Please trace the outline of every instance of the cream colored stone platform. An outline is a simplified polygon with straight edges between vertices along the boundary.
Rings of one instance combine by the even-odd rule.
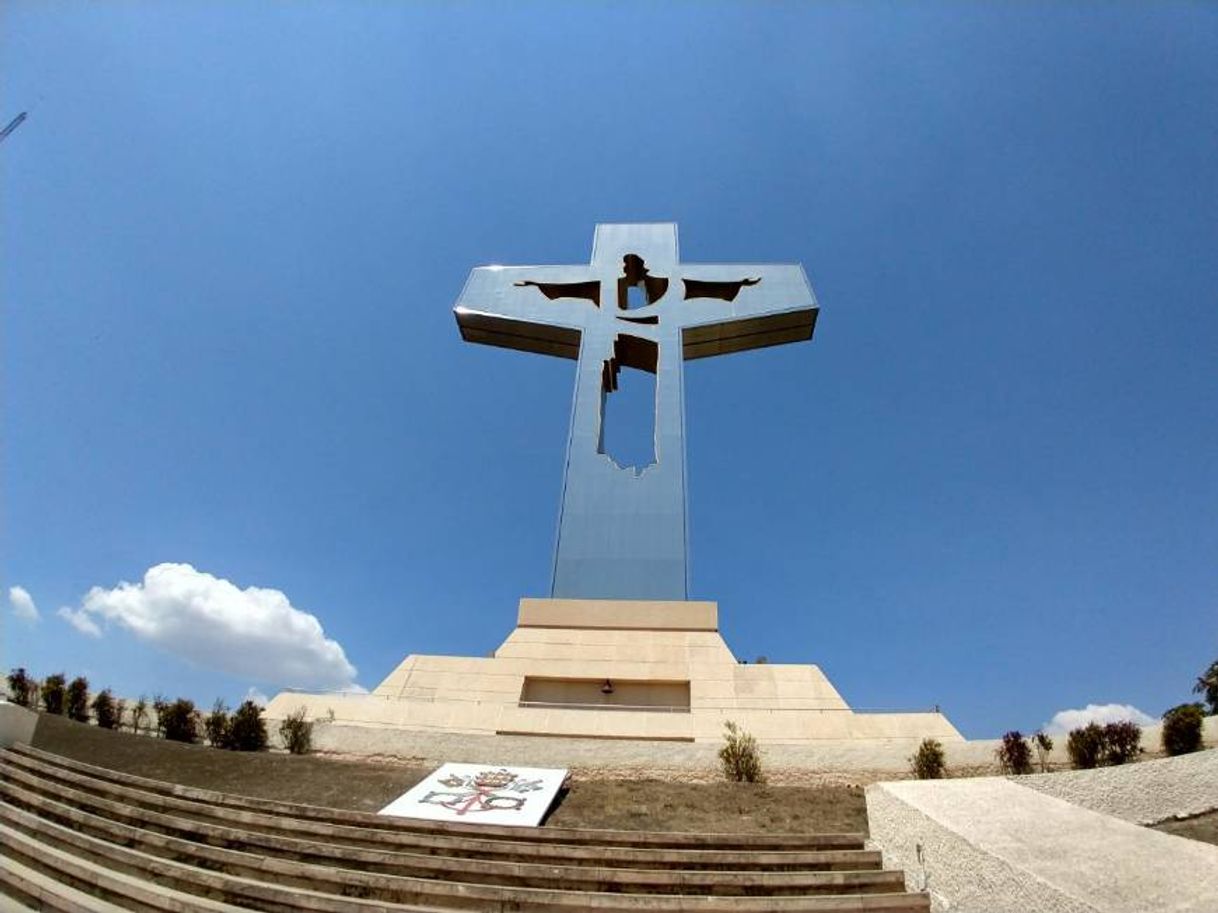
[[[281,693],[270,702],[265,715],[276,720],[304,705],[311,717],[325,717],[332,710],[337,724],[464,733],[710,742],[722,741],[724,721],[732,720],[764,743],[797,743],[818,740],[917,740],[929,736],[953,742],[963,738],[941,713],[854,713],[816,665],[742,664],[733,656],[718,631],[716,603],[521,599],[517,627],[491,658],[410,655],[368,695]]]

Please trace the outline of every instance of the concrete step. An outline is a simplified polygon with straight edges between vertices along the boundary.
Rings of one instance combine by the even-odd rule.
[[[78,832],[5,803],[0,803],[0,837],[13,846],[25,846],[28,860],[50,848],[77,858],[60,863],[65,874],[75,872],[80,860],[93,864],[87,868],[126,874],[161,887],[196,894],[253,909],[300,910],[329,913],[351,910],[417,910],[421,909],[551,911],[735,911],[741,913],[780,911],[885,911],[889,913],[924,913],[930,908],[927,896],[898,893],[842,896],[768,897],[730,897],[637,895],[510,888],[408,879],[307,866],[165,838],[165,846],[194,864],[155,855]],[[248,863],[240,864],[237,857],[247,857]]]
[[[368,897],[378,897],[377,888],[387,875],[464,883],[565,890],[653,894],[701,894],[717,896],[763,896],[901,892],[905,881],[899,872],[688,872],[475,861],[346,848],[271,837],[234,828],[208,827],[204,830],[194,822],[97,799],[79,791],[64,788],[52,795],[42,791],[47,784],[11,768],[7,782],[0,782],[0,796],[6,804],[89,835],[155,855],[187,860],[233,874],[249,875],[251,867],[280,874],[291,883],[328,887],[330,882],[365,885]]]
[[[345,908],[358,911],[387,910],[435,913],[433,908],[371,903],[350,897],[341,898],[222,874],[105,843],[0,804],[6,820],[0,821],[0,837],[25,865],[39,866],[45,856],[52,861],[54,876],[113,902],[125,910],[173,913],[214,913],[254,909],[334,913]]]
[[[47,753],[23,744],[11,746],[9,752],[103,780],[163,795],[203,802],[213,807],[255,811],[303,820],[397,832],[497,839],[520,842],[624,847],[758,851],[763,850],[862,849],[865,842],[861,834],[760,835],[670,833],[545,827],[533,829],[501,826],[440,822],[379,816],[375,814],[233,795],[147,779]]]
[[[0,754],[0,827],[101,870],[124,875],[144,884],[253,909],[332,911],[352,909],[565,911],[570,910],[806,911],[927,911],[928,895],[905,893],[902,874],[881,871],[878,854],[861,849],[858,835],[824,835],[830,848],[784,849],[784,841],[808,840],[795,834],[762,840],[751,852],[738,845],[755,841],[730,835],[716,844],[705,836],[564,829],[530,830],[417,822],[266,800],[253,800],[136,777],[22,747]],[[536,838],[545,830],[570,838],[571,843]],[[37,853],[20,862],[38,869]],[[597,834],[608,834],[608,846],[594,843]],[[124,903],[124,909],[162,909]]]
[[[1,893],[13,896],[32,909],[71,913],[116,913],[120,911],[163,911],[167,913],[231,913],[243,908],[181,892],[91,862],[66,852],[53,842],[44,842],[0,822],[0,882],[4,889]]]
[[[249,811],[128,787],[107,779],[97,778],[29,755],[0,753],[0,769],[47,780],[55,789],[70,788],[128,807],[189,819],[201,825],[234,828],[301,841],[367,849],[480,860],[557,865],[589,865],[613,868],[755,871],[871,870],[880,868],[880,854],[867,850],[758,851],[752,853],[736,850],[676,850],[661,848],[574,846],[445,835],[429,835],[406,831],[361,828]]]
[[[123,908],[97,897],[71,887],[54,878],[22,864],[10,856],[0,854],[0,900],[0,909],[8,913],[12,911],[50,911],[54,913],[123,913]]]

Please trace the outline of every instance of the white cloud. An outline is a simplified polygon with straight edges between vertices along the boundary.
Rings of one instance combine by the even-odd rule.
[[[99,639],[102,635],[101,630],[91,617],[82,610],[74,611],[65,605],[57,611],[57,615],[73,626],[79,633]]]
[[[111,590],[96,586],[85,595],[79,614],[125,627],[143,641],[206,667],[220,670],[237,677],[289,687],[324,690],[351,688],[356,672],[340,644],[326,636],[316,616],[293,607],[283,591],[252,586],[242,590],[229,581],[197,570],[189,564],[164,563],[150,568],[140,583],[122,582]]]
[[[40,614],[33,599],[27,590],[20,586],[12,586],[9,590],[9,599],[13,614],[20,620],[30,622],[37,622],[40,618]]]
[[[254,686],[250,686],[247,691],[243,701],[252,701],[260,707],[265,707],[268,702],[268,696]]]
[[[1083,709],[1068,709],[1057,712],[1043,728],[1048,734],[1065,734],[1072,730],[1094,722],[1103,725],[1114,722],[1131,721],[1141,726],[1153,725],[1159,721],[1131,705],[1111,704],[1089,704]]]

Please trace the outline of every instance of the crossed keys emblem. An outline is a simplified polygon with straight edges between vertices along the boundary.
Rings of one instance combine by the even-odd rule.
[[[524,807],[528,793],[544,789],[540,779],[524,780],[504,768],[482,771],[475,775],[465,775],[451,774],[438,782],[449,790],[429,791],[419,803],[441,805],[461,817],[472,812],[489,811],[517,811]]]

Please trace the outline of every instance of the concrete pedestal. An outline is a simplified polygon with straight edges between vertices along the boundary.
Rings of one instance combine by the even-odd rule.
[[[732,654],[718,631],[715,602],[529,599],[520,601],[517,627],[491,658],[410,655],[375,689],[365,696],[281,692],[266,708],[268,718],[280,718],[302,706],[315,718],[333,714],[340,724],[464,733],[700,742],[721,742],[725,721],[733,721],[765,743],[798,743],[816,740],[903,740],[915,745],[924,736],[957,743],[963,738],[941,713],[854,713],[816,665],[742,664]]]

